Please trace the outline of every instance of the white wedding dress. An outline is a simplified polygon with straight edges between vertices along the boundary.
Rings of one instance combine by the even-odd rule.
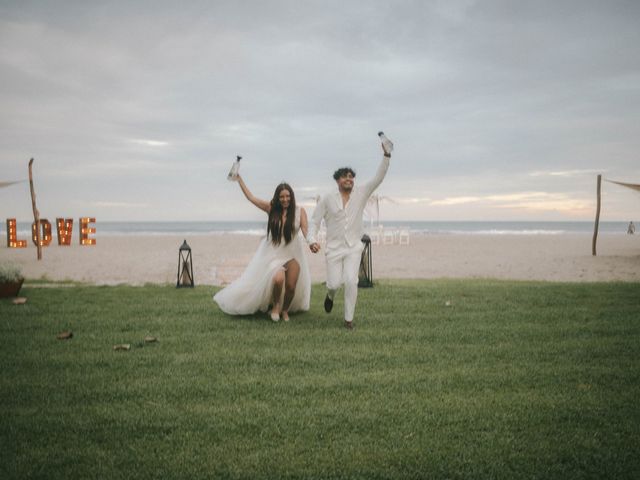
[[[247,315],[261,311],[266,312],[272,302],[273,277],[277,270],[283,267],[289,260],[294,259],[299,263],[300,271],[294,297],[287,312],[304,311],[309,310],[311,285],[309,269],[306,254],[306,244],[300,231],[300,208],[296,208],[296,214],[294,226],[294,234],[289,244],[285,244],[284,237],[279,245],[274,245],[268,236],[263,237],[257,250],[247,267],[240,277],[225,288],[214,295],[213,299],[224,313],[235,315]]]

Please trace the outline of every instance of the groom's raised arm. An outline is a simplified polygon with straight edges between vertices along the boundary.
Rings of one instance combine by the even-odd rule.
[[[384,154],[381,162],[378,167],[378,168],[374,177],[365,183],[361,187],[364,191],[367,198],[374,192],[377,187],[381,184],[385,177],[389,167],[390,163],[390,154]]]

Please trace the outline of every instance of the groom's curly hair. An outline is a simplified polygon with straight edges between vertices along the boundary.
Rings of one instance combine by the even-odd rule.
[[[348,167],[342,167],[344,168],[340,168],[334,172],[333,177],[336,181],[340,178],[346,176],[350,173],[354,178],[356,177],[356,173],[355,172],[352,168]]]

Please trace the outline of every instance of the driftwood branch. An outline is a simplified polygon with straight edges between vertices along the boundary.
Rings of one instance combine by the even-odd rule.
[[[29,162],[29,178],[31,195],[34,218],[35,229],[36,235],[37,259],[40,260],[42,259],[41,232],[40,223],[39,212],[36,206],[36,198],[33,181],[32,167],[34,160],[32,157]]]

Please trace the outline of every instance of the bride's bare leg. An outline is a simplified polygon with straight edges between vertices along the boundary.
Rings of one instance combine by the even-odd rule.
[[[282,312],[282,316],[285,321],[289,320],[288,310],[294,297],[297,283],[300,272],[300,267],[298,263],[294,258],[285,264],[285,284],[284,282],[285,289]]]
[[[284,269],[278,269],[278,271],[274,274],[273,279],[272,305],[272,309],[270,313],[272,320],[276,321],[279,320],[280,312],[280,301],[283,287],[285,283],[285,273]]]

